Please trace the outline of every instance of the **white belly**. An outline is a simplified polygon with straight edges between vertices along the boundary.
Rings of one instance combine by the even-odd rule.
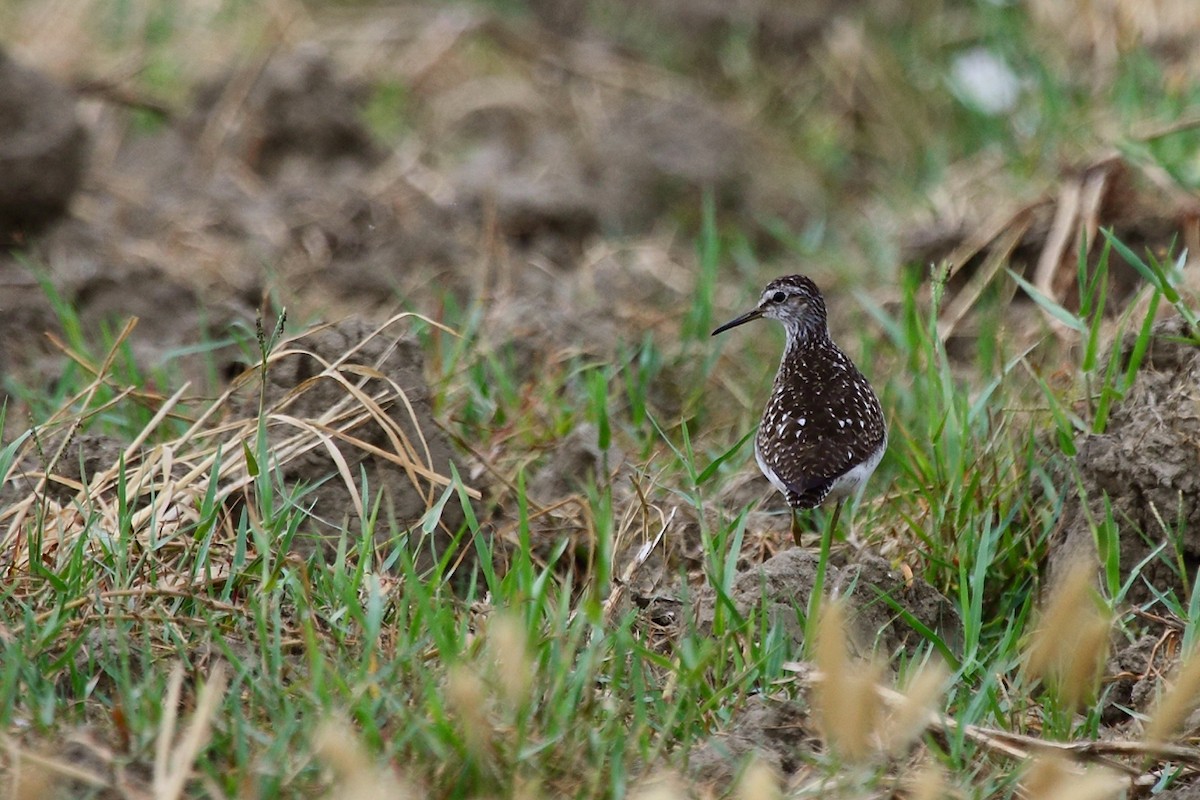
[[[886,449],[886,438],[870,457],[835,480],[828,496],[829,499],[843,498],[853,494],[866,483],[881,461]]]
[[[853,494],[866,483],[881,461],[887,446],[887,438],[865,461],[854,467],[834,481],[827,499],[840,499]],[[755,459],[760,470],[776,490],[787,496],[788,490],[783,482],[764,460],[756,439],[755,446]]]

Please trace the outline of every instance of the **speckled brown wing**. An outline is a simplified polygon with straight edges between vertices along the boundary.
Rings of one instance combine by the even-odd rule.
[[[829,341],[788,355],[784,359],[756,438],[756,454],[761,464],[774,472],[772,483],[784,493],[789,505],[795,508],[812,508],[824,501],[840,478],[878,453],[886,440],[886,428],[878,400],[864,377],[843,353]]]

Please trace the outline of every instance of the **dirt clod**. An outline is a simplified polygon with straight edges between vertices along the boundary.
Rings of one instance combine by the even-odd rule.
[[[589,478],[603,480],[608,472],[622,464],[623,456],[616,448],[611,447],[606,451],[600,448],[598,442],[598,431],[594,425],[585,423],[576,427],[568,436],[558,443],[546,464],[534,474],[528,485],[530,495],[546,506],[556,502],[581,489]]]
[[[601,216],[607,227],[631,231],[642,230],[682,197],[691,197],[697,205],[703,191],[712,191],[719,202],[733,202],[748,180],[748,134],[731,121],[728,112],[701,97],[690,97],[667,103],[652,103],[634,97],[616,110],[596,136],[598,162],[605,165],[600,172]]]
[[[86,160],[87,136],[76,116],[74,99],[68,91],[43,74],[18,64],[0,49],[0,177],[0,245],[19,242],[57,218],[63,213],[81,181]]]
[[[1165,790],[1159,794],[1155,795],[1159,800],[1200,800],[1200,786],[1194,785],[1182,786]]]
[[[1115,650],[1110,658],[1105,674],[1115,676],[1105,698],[1104,720],[1107,724],[1115,725],[1130,719],[1126,709],[1147,712],[1161,684],[1161,674],[1170,667],[1166,662],[1166,650],[1160,647],[1159,636],[1145,635]]]
[[[791,775],[797,771],[799,753],[819,751],[820,745],[817,730],[810,720],[806,709],[801,703],[774,699],[763,696],[753,696],[735,714],[735,719],[723,734],[710,738],[690,753],[689,770],[699,779],[722,789],[727,788],[735,776],[740,765],[752,754],[761,759],[779,775]]]
[[[1120,563],[1123,580],[1154,549],[1166,542],[1166,554],[1145,564],[1126,599],[1138,603],[1154,596],[1146,584],[1160,591],[1185,592],[1185,579],[1176,573],[1174,553],[1177,548],[1189,576],[1200,562],[1200,348],[1190,337],[1182,318],[1171,318],[1155,325],[1152,343],[1131,390],[1113,412],[1104,433],[1087,435],[1079,444],[1075,463],[1081,483],[1082,493],[1069,486],[1062,489],[1069,495],[1063,514],[1063,525],[1049,545],[1051,574],[1058,573],[1077,557],[1097,558],[1094,532],[1097,521],[1106,518],[1105,502],[1110,503],[1120,542]],[[1124,361],[1129,358],[1133,344],[1132,337],[1122,344]]]
[[[919,635],[883,597],[888,597],[922,623],[951,642],[957,638],[958,624],[948,600],[919,578],[908,581],[884,559],[864,552],[851,563],[827,565],[824,590],[828,596],[846,596],[853,610],[849,620],[855,642],[865,652],[879,650],[889,654],[920,642]],[[803,643],[803,626],[800,615],[807,607],[815,580],[819,558],[816,553],[798,548],[790,548],[757,565],[740,572],[734,581],[731,597],[739,614],[747,614],[761,602],[771,621],[789,632],[797,647]],[[696,619],[701,627],[711,626],[716,612],[716,598],[712,589],[706,587],[699,592]]]
[[[357,87],[340,77],[328,53],[317,44],[306,44],[269,61],[238,108],[238,137],[243,159],[261,175],[274,178],[285,172],[294,160],[304,172],[309,172],[315,163],[329,168],[372,166],[382,160],[382,153],[361,121],[359,110],[363,87]],[[207,88],[202,94],[200,105],[214,113],[227,112],[221,101],[236,100],[243,75],[236,73],[227,79]]]
[[[66,445],[50,473],[53,478],[47,482],[47,494],[58,502],[65,504],[81,492],[73,483],[87,487],[91,478],[101,471],[109,469],[119,462],[119,457],[124,448],[119,440],[107,435],[90,432],[73,436]],[[59,443],[53,443],[54,447],[47,454],[47,458],[58,454]]]

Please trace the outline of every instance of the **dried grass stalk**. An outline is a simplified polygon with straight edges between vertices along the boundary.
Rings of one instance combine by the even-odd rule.
[[[1026,668],[1030,678],[1044,679],[1058,694],[1060,700],[1070,708],[1079,708],[1094,697],[1107,657],[1110,616],[1099,608],[1092,586],[1094,569],[1089,562],[1081,560],[1070,566],[1053,591],[1030,644]]]
[[[1095,766],[1081,767],[1054,753],[1044,753],[1033,758],[1022,782],[1027,800],[1104,800],[1118,797],[1128,786],[1128,782],[1110,770]]]
[[[519,709],[529,701],[536,665],[530,655],[525,626],[513,612],[497,612],[488,620],[487,643],[501,697],[510,708]]]
[[[1151,714],[1145,730],[1145,739],[1152,743],[1163,743],[1176,734],[1186,719],[1200,704],[1200,653],[1194,652],[1183,661],[1170,686],[1159,698]]]
[[[782,797],[779,778],[771,767],[761,759],[755,758],[747,765],[740,778],[737,785],[735,795],[740,800],[778,800]]]
[[[823,678],[814,688],[814,704],[819,724],[829,745],[844,757],[853,761],[864,761],[872,752],[872,733],[877,730],[882,706],[876,687],[882,675],[882,666],[868,662],[852,662],[848,655],[845,602],[839,599],[825,604],[818,627],[816,649],[816,662]]]
[[[949,670],[942,661],[935,661],[921,666],[910,680],[905,690],[900,694],[898,703],[893,706],[883,729],[883,740],[885,749],[897,757],[907,750],[926,730],[949,677]]]
[[[337,784],[329,796],[370,800],[405,800],[418,796],[411,788],[388,771],[376,767],[354,730],[344,722],[331,719],[327,719],[319,725],[313,740],[314,753],[335,773]]]
[[[493,729],[487,715],[488,696],[484,683],[472,668],[462,663],[449,668],[446,680],[445,696],[448,706],[458,720],[467,747],[477,758],[486,759],[491,751]]]

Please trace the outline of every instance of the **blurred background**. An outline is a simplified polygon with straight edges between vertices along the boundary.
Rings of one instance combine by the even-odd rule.
[[[1194,239],[1197,120],[1188,114],[1195,96],[1200,7],[1187,1],[860,0],[856,2],[559,0],[425,3],[8,0],[0,5],[0,234],[11,246],[0,257],[5,312],[0,321],[0,362],[7,375],[53,374],[42,331],[62,329],[47,282],[97,344],[121,317],[140,317],[132,346],[153,368],[265,304],[288,305],[296,322],[403,308],[454,318],[480,299],[489,341],[520,341],[525,355],[566,345],[611,357],[616,340],[702,331],[711,324],[711,302],[734,309],[773,274],[804,270],[829,289],[866,286],[885,305],[904,273],[950,257],[963,281],[996,243],[1031,277],[1053,232],[1060,194],[1068,183],[1081,231],[1111,224],[1137,244]]]

